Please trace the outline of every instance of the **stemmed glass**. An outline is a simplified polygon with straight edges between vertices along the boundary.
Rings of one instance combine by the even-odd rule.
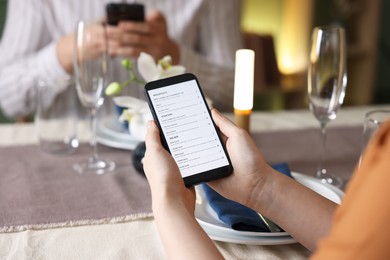
[[[322,143],[320,159],[316,175],[324,183],[328,183],[340,187],[343,183],[341,178],[329,174],[324,166],[326,145],[326,126],[328,122],[335,119],[338,110],[343,103],[347,81],[346,66],[346,47],[345,32],[343,28],[336,26],[330,26],[328,27],[316,27],[313,29],[310,48],[308,72],[308,93],[311,111],[320,123],[322,138]]]
[[[108,67],[108,58],[106,32],[103,24],[91,24],[87,26],[82,20],[77,25],[73,64],[76,82],[78,96],[82,104],[88,111],[90,118],[90,146],[93,154],[86,160],[73,165],[74,170],[81,173],[93,172],[97,174],[103,174],[115,170],[115,162],[101,159],[98,155],[96,138],[97,118],[98,108],[103,104],[104,100],[103,93],[106,86]]]

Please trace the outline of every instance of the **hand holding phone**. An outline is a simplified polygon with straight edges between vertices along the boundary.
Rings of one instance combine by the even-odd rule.
[[[190,186],[215,179],[227,176],[232,173],[232,166],[227,153],[222,143],[212,118],[203,94],[196,77],[192,74],[187,73],[177,76],[163,79],[147,83],[145,87],[145,95],[155,121],[159,128],[163,146],[169,151],[177,164],[186,186]]]
[[[127,3],[110,3],[106,5],[107,23],[110,25],[116,25],[121,21],[136,21],[140,22],[144,21],[144,7],[142,4],[134,3],[131,4]]]

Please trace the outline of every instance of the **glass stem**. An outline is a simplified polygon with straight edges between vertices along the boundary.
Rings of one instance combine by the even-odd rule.
[[[91,152],[92,154],[89,160],[91,161],[89,162],[95,162],[98,158],[98,152],[96,138],[97,122],[96,118],[97,110],[98,109],[92,108],[90,110],[90,126],[89,124],[90,130],[90,139],[89,143],[91,148]]]
[[[326,127],[326,123],[321,122],[320,125],[321,133],[322,145],[321,143],[320,159],[318,165],[317,174],[317,178],[323,178],[326,173],[326,169],[324,168],[325,160],[326,142],[327,136]]]

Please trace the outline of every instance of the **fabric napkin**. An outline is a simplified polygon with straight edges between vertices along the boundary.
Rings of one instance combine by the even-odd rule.
[[[264,222],[260,217],[257,212],[241,204],[223,197],[212,189],[206,184],[201,184],[202,188],[211,208],[216,212],[219,218],[222,222],[226,224],[230,227],[235,230],[243,231],[264,232],[271,232],[267,226]],[[293,178],[290,169],[286,163],[280,163],[272,166],[273,168],[289,177]]]

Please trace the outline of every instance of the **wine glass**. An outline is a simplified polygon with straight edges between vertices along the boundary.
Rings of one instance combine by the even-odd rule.
[[[97,118],[98,108],[103,104],[104,100],[103,94],[107,82],[108,58],[106,32],[104,25],[96,23],[88,25],[81,20],[77,25],[73,64],[76,82],[76,87],[79,98],[82,104],[87,110],[90,117],[90,139],[89,143],[93,154],[86,160],[73,165],[74,170],[80,173],[94,172],[99,175],[115,170],[115,162],[99,158],[98,154],[96,138]]]
[[[320,159],[316,175],[324,183],[328,183],[340,187],[343,183],[341,178],[329,174],[324,166],[326,145],[326,126],[328,122],[335,119],[338,110],[343,103],[347,81],[346,66],[346,49],[345,30],[337,26],[330,26],[326,27],[316,27],[313,29],[310,48],[308,72],[308,94],[310,103],[309,105],[311,111],[320,123],[322,139],[322,143]]]

